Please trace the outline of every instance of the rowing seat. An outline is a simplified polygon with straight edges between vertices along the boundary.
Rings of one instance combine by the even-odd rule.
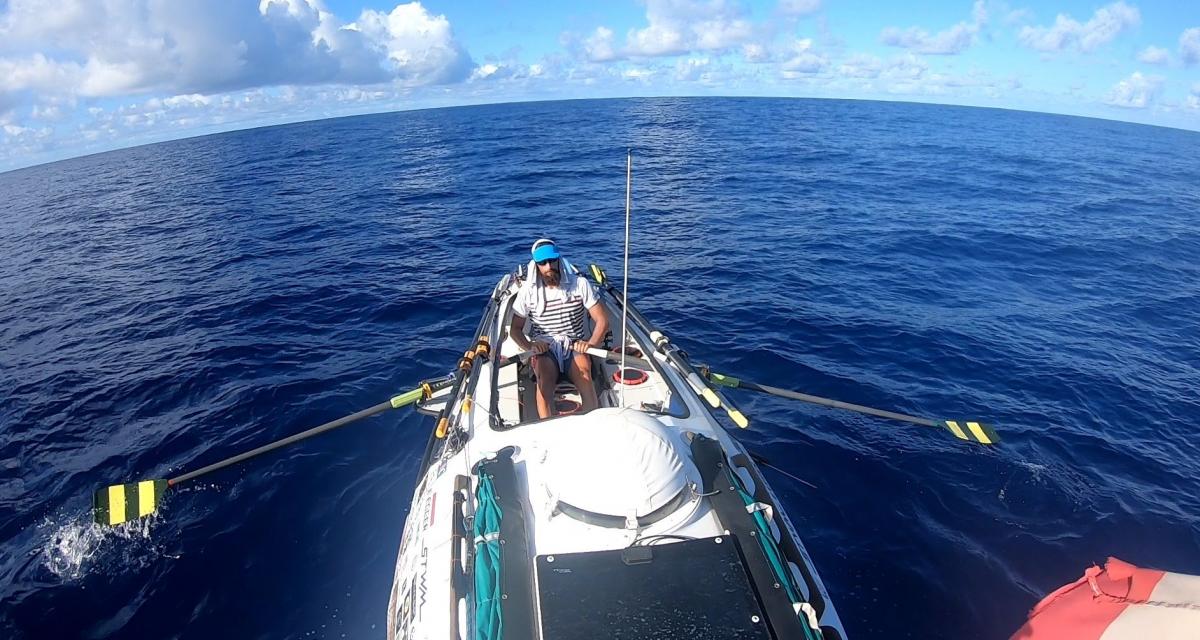
[[[522,409],[522,422],[530,421],[539,419],[536,410],[536,375],[530,362],[520,362],[518,372],[520,393]],[[599,398],[604,390],[609,386],[602,367],[598,365],[597,358],[590,357],[592,373],[592,385]],[[559,371],[555,382],[556,396],[559,389],[566,385],[578,392],[566,371]]]

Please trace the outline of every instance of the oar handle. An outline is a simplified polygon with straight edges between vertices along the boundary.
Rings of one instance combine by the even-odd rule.
[[[172,486],[242,462],[249,459],[297,442],[383,412],[390,409],[399,408],[420,400],[423,395],[423,389],[419,387],[410,391],[368,408],[259,447],[168,480],[168,485]]]
[[[619,362],[624,358],[626,363],[638,366],[651,367],[649,360],[632,356],[625,354],[624,356],[619,351],[607,351],[603,349],[590,347],[585,351],[590,355],[607,360]]]
[[[503,356],[500,358],[499,365],[501,367],[507,366],[516,362],[527,360],[532,354],[532,350],[527,350],[508,356]]]
[[[589,355],[607,360],[611,360],[620,361],[621,355],[619,352],[611,351],[593,347],[589,347],[585,352]],[[500,366],[506,366],[518,361],[524,361],[536,354],[531,350],[527,350],[508,356],[501,357]],[[649,366],[650,363],[644,359],[626,355],[625,358],[627,363],[633,364],[639,366]]]
[[[719,399],[721,406],[725,411],[731,420],[740,428],[748,428],[749,422],[748,418],[730,402],[728,398],[723,393],[711,388],[711,392]]]
[[[649,335],[657,350],[665,356],[668,360],[685,378],[694,391],[706,400],[712,408],[722,408],[722,400],[713,390],[708,387],[690,364],[683,358],[679,348],[672,344],[669,338],[656,329],[651,329]]]

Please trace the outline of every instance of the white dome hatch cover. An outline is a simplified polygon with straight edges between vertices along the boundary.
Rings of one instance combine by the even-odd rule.
[[[566,421],[555,432],[547,457],[550,489],[558,500],[593,513],[635,518],[650,514],[680,496],[695,473],[692,464],[678,451],[678,437],[655,418],[636,410],[613,408],[601,408]]]

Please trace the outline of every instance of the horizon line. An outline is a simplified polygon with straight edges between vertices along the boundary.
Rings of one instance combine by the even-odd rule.
[[[624,96],[561,98],[468,103],[448,105],[389,109],[290,121],[285,121],[224,129],[122,146],[23,165],[0,170],[0,177],[31,169],[123,151],[234,133],[328,121],[402,113],[509,105],[536,104],[547,104],[559,102],[590,102],[628,100],[652,100],[671,99],[694,100],[702,99],[715,100],[741,99],[846,102],[872,102],[886,104],[903,104],[1001,111],[1017,113],[1085,119],[1142,127],[1150,127],[1200,135],[1200,124],[1195,130],[1162,124],[1152,124],[1099,116],[994,106],[986,106],[912,100],[882,100],[876,98],[754,95],[630,95]]]

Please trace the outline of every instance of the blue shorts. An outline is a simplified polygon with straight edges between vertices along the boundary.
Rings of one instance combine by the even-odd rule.
[[[549,355],[553,357],[558,367],[560,373],[566,372],[568,364],[573,360],[574,353],[572,346],[576,339],[564,336],[543,336],[537,340],[549,342],[549,348],[546,353],[540,355]]]

